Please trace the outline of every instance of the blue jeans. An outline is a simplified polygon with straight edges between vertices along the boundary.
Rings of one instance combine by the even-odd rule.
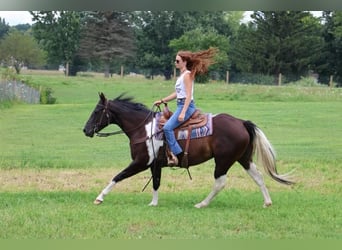
[[[176,110],[166,123],[163,128],[164,134],[165,134],[165,138],[167,142],[169,147],[173,154],[177,155],[182,152],[182,148],[179,145],[175,137],[174,130],[177,127],[183,123],[178,121],[178,118],[182,110],[184,105],[185,99],[177,99],[177,108]],[[195,111],[196,109],[194,102],[195,101],[191,101],[187,110],[185,114],[184,121],[188,120]]]

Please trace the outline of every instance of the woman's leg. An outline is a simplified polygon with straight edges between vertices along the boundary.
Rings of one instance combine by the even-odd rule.
[[[176,155],[180,154],[183,150],[182,149],[179,145],[175,137],[174,130],[176,128],[183,123],[178,121],[179,114],[181,113],[183,107],[183,103],[178,102],[177,109],[166,123],[163,128],[166,140],[170,149],[172,153]],[[185,115],[184,121],[188,120],[194,112],[196,108],[193,102],[193,100],[190,104],[188,109]]]
[[[174,132],[174,129],[180,125],[182,123],[178,121],[178,117],[180,113],[182,108],[180,107],[177,108],[177,109],[165,124],[163,128],[164,134],[165,134],[165,138],[170,149],[173,154],[177,155],[182,152],[182,148],[181,148],[176,140]]]

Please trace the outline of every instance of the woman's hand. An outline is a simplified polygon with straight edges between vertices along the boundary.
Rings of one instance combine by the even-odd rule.
[[[185,117],[185,115],[182,111],[178,117],[178,120],[179,122],[183,122]]]
[[[159,100],[158,100],[154,102],[154,105],[158,106],[163,103],[165,103],[163,100],[163,99]]]

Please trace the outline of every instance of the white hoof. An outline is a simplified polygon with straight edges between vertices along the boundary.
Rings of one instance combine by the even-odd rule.
[[[209,204],[206,204],[202,202],[199,203],[194,206],[197,208],[202,208],[207,206]]]
[[[102,204],[103,201],[98,199],[97,199],[93,202],[95,205],[99,205]]]
[[[158,204],[159,203],[151,202],[147,205],[156,207]]]
[[[266,208],[271,206],[272,204],[272,202],[266,202],[268,203],[264,203],[263,207]]]

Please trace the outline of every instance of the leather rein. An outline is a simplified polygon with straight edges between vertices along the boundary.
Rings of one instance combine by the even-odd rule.
[[[107,100],[106,103],[104,106],[101,117],[98,123],[97,122],[94,128],[94,131],[97,137],[106,137],[114,135],[126,133],[122,130],[112,132],[104,133],[100,132],[96,132],[98,125],[100,125],[105,116],[107,117],[107,125],[110,125],[110,116],[111,114],[108,108],[108,106],[109,102]],[[153,110],[155,106],[157,106],[157,108],[160,112],[160,108],[158,105],[153,105],[152,109],[147,115],[145,119],[137,126],[125,132],[128,133],[137,129],[144,125],[145,123],[154,112]],[[149,138],[147,136],[146,138],[142,138],[138,140],[139,141],[132,143],[135,144],[140,143],[145,141]],[[153,134],[151,137],[154,136]]]

